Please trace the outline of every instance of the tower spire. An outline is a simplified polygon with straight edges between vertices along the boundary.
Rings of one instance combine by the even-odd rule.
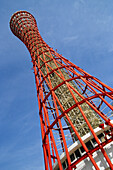
[[[19,11],[14,14],[11,18],[10,23],[10,27],[12,32],[16,36],[25,44],[28,49],[30,53],[33,64],[34,71],[36,83],[37,93],[39,108],[39,113],[41,126],[43,149],[44,153],[45,165],[45,169],[52,169],[56,170],[61,169],[72,169],[79,166],[80,162],[84,161],[89,157],[91,164],[89,162],[89,166],[99,169],[99,163],[94,158],[93,153],[100,149],[102,156],[106,161],[106,166],[113,169],[112,162],[104,148],[108,143],[111,148],[112,136],[112,131],[113,125],[111,120],[113,116],[112,114],[113,106],[113,89],[109,87],[96,78],[87,73],[83,70],[59,54],[46,44],[42,38],[38,30],[35,18],[29,12],[23,11]],[[88,161],[85,162],[88,164]]]

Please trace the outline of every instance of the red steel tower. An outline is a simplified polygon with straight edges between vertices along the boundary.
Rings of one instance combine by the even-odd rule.
[[[39,112],[41,127],[42,139],[43,153],[44,151],[45,168],[46,170],[51,169],[57,170],[68,169],[68,170],[75,169],[93,169],[103,169],[113,169],[113,120],[112,122],[113,114],[113,89],[109,87],[103,83],[98,79],[92,76],[59,54],[46,44],[40,35],[37,26],[35,18],[29,12],[23,11],[19,11],[14,14],[11,18],[10,23],[10,27],[12,32],[16,36],[25,44],[29,51],[31,56],[36,81],[37,95],[39,107]]]

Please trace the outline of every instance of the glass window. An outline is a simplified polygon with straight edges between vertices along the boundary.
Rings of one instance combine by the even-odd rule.
[[[68,167],[68,162],[66,158],[66,164]]]
[[[88,150],[93,149],[93,146],[91,142],[89,140],[86,144],[86,145],[88,149]]]
[[[80,158],[81,156],[81,155],[78,149],[75,151],[76,158]]]
[[[80,148],[80,149],[82,153],[86,151],[84,149],[82,145]]]
[[[75,159],[74,153],[73,152],[70,156],[71,161],[72,163]]]
[[[103,142],[105,141],[104,136],[104,134],[102,133],[98,135],[98,137],[102,143]]]
[[[110,134],[110,130],[107,130],[105,131],[108,136],[112,136]]]
[[[97,143],[94,137],[92,140],[92,141],[95,146]]]
[[[62,164],[63,170],[67,169],[66,168],[66,165],[65,160]]]
[[[102,132],[101,134],[98,135],[98,137],[99,139],[104,136]]]

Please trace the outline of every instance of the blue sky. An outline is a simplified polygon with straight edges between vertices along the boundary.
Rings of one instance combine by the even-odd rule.
[[[95,76],[108,85],[113,87],[113,0],[47,0],[21,0],[17,1],[13,0],[7,1],[0,1],[0,58],[0,121],[0,170],[44,170],[43,156],[40,127],[38,112],[38,105],[37,101],[35,83],[30,55],[24,44],[11,33],[9,26],[10,17],[15,12],[19,10],[26,10],[34,15],[37,21],[40,33],[45,41],[49,45],[55,49],[61,54],[80,67],[92,75]]]

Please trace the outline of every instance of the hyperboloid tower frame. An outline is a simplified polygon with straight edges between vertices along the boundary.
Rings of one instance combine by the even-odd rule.
[[[113,149],[112,145],[113,143],[113,126],[112,122],[113,114],[113,89],[109,87],[103,83],[98,79],[92,76],[59,54],[46,44],[40,35],[37,26],[35,18],[29,13],[25,11],[19,11],[14,14],[11,18],[10,23],[10,27],[15,36],[16,36],[25,44],[29,51],[32,59],[36,83],[38,101],[39,105],[39,112],[41,127],[42,139],[43,153],[44,151],[45,168],[46,170],[51,169],[57,170],[68,169],[98,169],[113,169],[113,155],[112,157]]]

